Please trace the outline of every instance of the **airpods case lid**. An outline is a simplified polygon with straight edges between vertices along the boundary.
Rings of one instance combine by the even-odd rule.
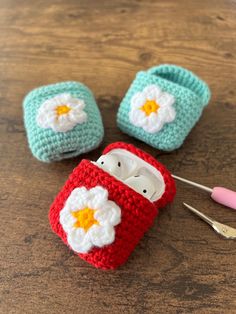
[[[121,164],[126,164],[126,168],[124,171],[126,174],[126,176],[130,176],[130,172],[135,172],[135,168],[134,164],[137,162],[143,161],[143,163],[138,165],[144,175],[149,176],[151,175],[153,184],[156,190],[151,200],[150,201],[158,208],[164,207],[168,203],[172,201],[176,193],[176,189],[174,180],[169,172],[164,165],[159,162],[153,157],[149,154],[139,149],[133,145],[123,142],[116,142],[107,146],[103,151],[103,155],[111,154],[115,155],[119,158],[123,158],[123,163]]]
[[[142,71],[138,72],[126,94],[120,104],[117,116],[117,123],[119,128],[124,132],[158,149],[166,151],[171,151],[180,147],[194,126],[200,118],[203,110],[210,100],[210,91],[207,84],[191,71],[179,66],[167,64],[163,64],[151,68],[146,71]]]

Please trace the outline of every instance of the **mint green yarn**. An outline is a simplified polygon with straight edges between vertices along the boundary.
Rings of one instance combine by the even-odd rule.
[[[205,106],[208,104],[210,97],[210,91],[206,83],[190,71],[178,66],[165,64],[163,65],[153,67],[146,71],[142,71],[138,72],[135,78],[120,105],[117,116],[117,123],[119,128],[124,132],[158,149],[166,151],[171,151],[180,147],[191,130],[199,119]],[[141,127],[138,127],[132,124],[129,119],[129,115],[131,99],[136,92],[141,92],[147,86],[152,84],[159,86],[163,92],[166,92],[174,96],[175,100],[174,106],[176,113],[175,119],[171,123],[166,123],[160,131],[155,133],[149,133]]]
[[[38,159],[45,162],[49,162],[77,156],[83,153],[93,150],[99,145],[103,138],[104,132],[101,115],[91,91],[84,85],[78,82],[63,82],[40,87],[30,92],[25,98],[23,103],[24,115],[24,120],[29,146],[34,156]],[[85,108],[83,109],[87,115],[87,121],[78,125],[66,132],[56,132],[49,128],[46,129],[39,126],[36,121],[37,112],[41,105],[47,100],[63,93],[68,93],[73,97],[81,99],[85,102]]]

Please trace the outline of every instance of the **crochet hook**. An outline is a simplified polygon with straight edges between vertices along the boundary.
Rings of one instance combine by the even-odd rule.
[[[218,233],[222,236],[227,239],[236,239],[236,229],[233,228],[224,224],[218,222],[212,219],[211,217],[207,216],[199,211],[193,207],[185,203],[183,203],[185,207],[186,207],[191,211],[198,216],[207,223]]]
[[[218,203],[226,206],[236,210],[236,192],[226,188],[222,187],[215,187],[212,189],[203,185],[199,184],[194,182],[172,174],[172,177],[176,179],[196,187],[201,189],[207,192],[211,193],[211,198]]]

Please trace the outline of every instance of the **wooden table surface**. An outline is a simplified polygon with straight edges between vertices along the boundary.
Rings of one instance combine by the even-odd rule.
[[[154,155],[174,173],[209,186],[220,185],[235,189],[236,183],[236,94],[235,90],[236,68],[236,2],[228,0],[180,1],[110,1],[74,0],[60,1],[0,0],[0,79],[1,175],[0,282],[0,313],[143,313],[236,313],[236,242],[221,239],[211,228],[181,206],[183,201],[189,203],[218,220],[236,227],[236,213],[213,202],[207,194],[183,184],[177,182],[177,195],[173,204],[162,210],[158,219],[142,240],[125,265],[115,271],[102,271],[94,268],[74,255],[51,230],[47,217],[49,207],[68,175],[83,157],[94,160],[100,155],[103,148],[111,142],[121,140],[132,143]],[[212,91],[212,98],[202,117],[181,148],[171,153],[160,152],[120,132],[116,125],[115,118],[117,109],[136,72],[161,63],[174,63],[190,69],[207,81]],[[29,151],[22,119],[22,98],[32,89],[41,85],[68,80],[82,81],[93,90],[102,113],[105,129],[105,136],[102,146],[95,151],[80,157],[50,164],[41,163],[34,158]]]

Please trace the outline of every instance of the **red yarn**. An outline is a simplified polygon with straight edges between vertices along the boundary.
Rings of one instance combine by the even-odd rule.
[[[115,227],[115,239],[113,243],[102,248],[93,248],[89,253],[83,254],[78,254],[80,257],[98,268],[107,269],[114,269],[124,263],[146,231],[149,229],[158,213],[158,208],[162,207],[173,200],[176,191],[174,181],[170,174],[165,167],[148,154],[136,148],[135,146],[121,142],[110,144],[104,151],[104,155],[112,149],[122,148],[127,150],[146,161],[160,171],[163,176],[165,183],[165,192],[159,200],[153,203],[117,179],[87,160],[82,160],[80,164],[75,168],[64,186],[55,199],[50,209],[49,216],[50,223],[54,232],[68,245],[67,241],[67,237],[59,221],[59,215],[66,201],[73,189],[84,186],[88,189],[92,188],[96,186],[101,186],[108,190],[109,194],[109,199],[115,202],[121,209],[121,223]]]

